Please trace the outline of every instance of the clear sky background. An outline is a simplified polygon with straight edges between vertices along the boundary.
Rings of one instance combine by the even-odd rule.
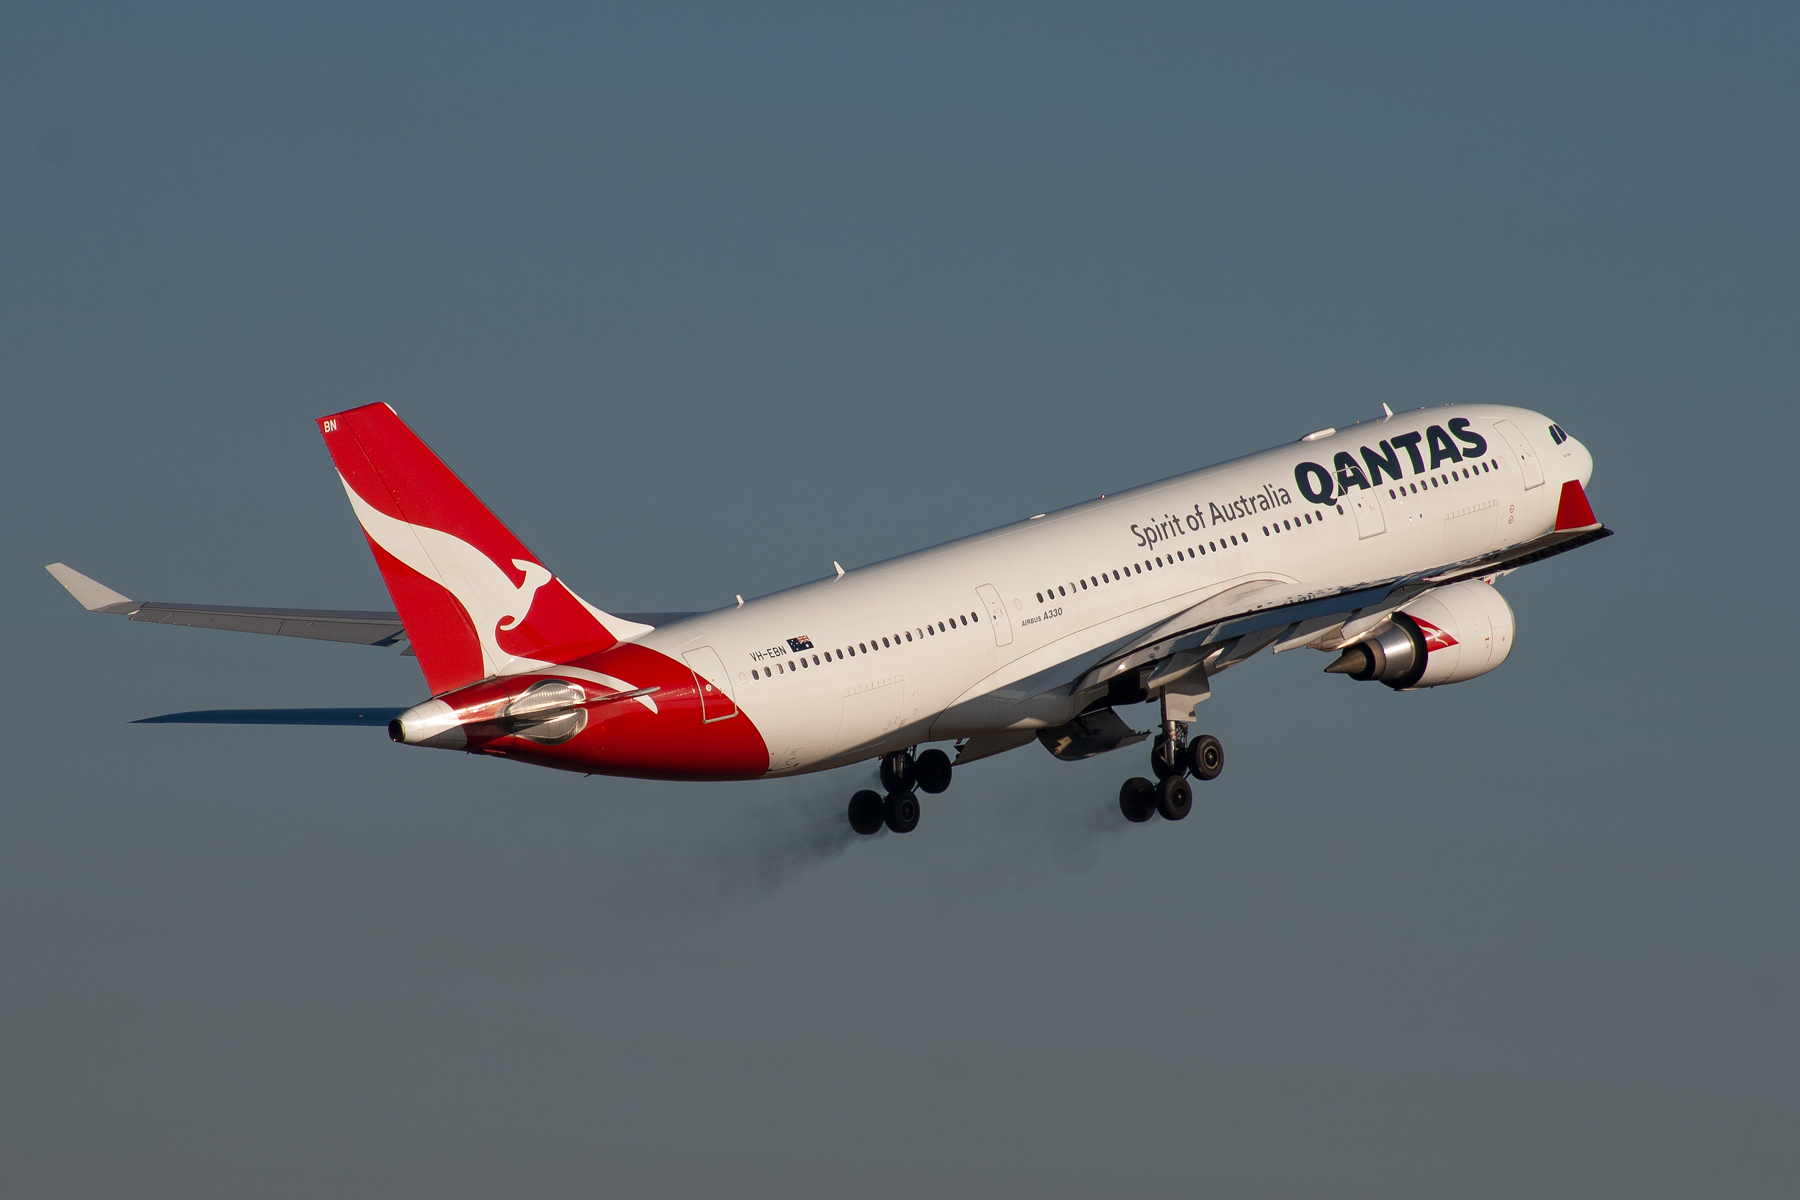
[[[764,7],[10,5],[0,15],[0,604],[7,626],[0,812],[0,1194],[37,1197],[650,1196],[1790,1197],[1800,1190],[1800,819],[1794,773],[1796,383],[1800,383],[1800,21],[1789,6]],[[1199,726],[1224,738],[1229,764],[1183,824],[1125,825],[1114,800],[1142,748],[1065,766],[1034,745],[968,769],[907,837],[850,838],[842,809],[865,769],[768,784],[688,785],[581,778],[389,744],[382,731],[131,726],[132,718],[195,707],[412,704],[426,691],[414,661],[385,650],[143,625],[83,613],[41,567],[61,559],[136,598],[256,605],[390,607],[310,418],[389,401],[552,567],[604,608],[709,608],[1343,424],[1432,403],[1491,400],[1544,410],[1594,451],[1593,505],[1618,536],[1503,580],[1519,624],[1511,661],[1479,682],[1408,696],[1322,674],[1321,654],[1266,655],[1218,679]]]

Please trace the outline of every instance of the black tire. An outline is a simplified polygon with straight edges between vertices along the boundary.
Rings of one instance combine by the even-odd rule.
[[[886,791],[890,796],[902,793],[911,793],[916,785],[915,764],[910,754],[893,754],[882,757],[880,767],[880,778]]]
[[[1157,789],[1155,806],[1159,814],[1169,821],[1179,821],[1188,815],[1192,807],[1192,790],[1185,776],[1171,776],[1161,782]]]
[[[1175,776],[1184,775],[1187,769],[1182,746],[1166,736],[1159,734],[1153,742],[1151,761],[1153,773],[1159,781]]]
[[[939,749],[929,749],[920,754],[915,761],[913,774],[920,790],[930,794],[941,794],[950,786],[952,779],[952,763],[947,754]]]
[[[1148,821],[1155,812],[1157,785],[1141,777],[1132,777],[1122,784],[1119,796],[1120,809],[1125,818],[1132,823],[1142,823]]]
[[[909,832],[916,828],[920,817],[920,803],[911,791],[888,795],[884,801],[885,823],[891,832],[901,834]]]
[[[1224,761],[1222,745],[1219,739],[1208,733],[1193,739],[1187,748],[1186,756],[1188,772],[1198,779],[1204,781],[1215,779],[1222,772]]]
[[[885,813],[883,798],[880,794],[870,790],[860,790],[851,797],[848,811],[849,823],[855,833],[866,836],[879,832],[884,825]]]

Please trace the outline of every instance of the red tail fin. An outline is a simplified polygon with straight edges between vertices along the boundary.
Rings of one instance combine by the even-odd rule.
[[[602,650],[649,627],[617,619],[586,604],[542,566],[532,554],[385,404],[373,404],[321,419],[317,422],[432,691],[440,693],[479,679],[566,661]]]

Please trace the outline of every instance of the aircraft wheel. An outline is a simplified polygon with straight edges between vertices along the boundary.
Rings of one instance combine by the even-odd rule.
[[[916,784],[916,764],[909,752],[895,752],[882,757],[880,768],[880,778],[889,796],[912,792]]]
[[[1157,789],[1155,803],[1156,809],[1167,821],[1179,821],[1188,815],[1192,807],[1192,789],[1184,776],[1176,775],[1163,780]]]
[[[860,835],[872,835],[882,828],[885,817],[883,797],[872,790],[862,790],[855,793],[850,800],[848,811],[849,823],[854,832]]]
[[[884,802],[884,811],[886,825],[893,833],[907,833],[916,828],[920,818],[920,805],[916,796],[910,792],[887,795]]]
[[[1153,772],[1159,781],[1175,776],[1184,775],[1188,769],[1183,755],[1184,748],[1166,735],[1159,734],[1154,741],[1151,756],[1151,763]]]
[[[914,764],[914,774],[919,788],[928,794],[939,794],[947,790],[952,780],[952,764],[947,754],[939,749],[930,749],[919,755]]]
[[[1222,745],[1218,738],[1208,733],[1192,739],[1187,748],[1185,757],[1188,771],[1196,778],[1203,781],[1215,779],[1222,771],[1224,762]]]
[[[1120,790],[1119,799],[1120,809],[1127,820],[1134,823],[1144,823],[1154,814],[1156,805],[1157,785],[1141,777],[1134,777],[1125,781]]]

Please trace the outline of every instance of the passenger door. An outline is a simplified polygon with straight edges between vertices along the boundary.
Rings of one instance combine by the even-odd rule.
[[[997,646],[1008,646],[1014,638],[1010,618],[996,588],[990,584],[984,584],[977,587],[977,593],[988,616]]]
[[[1523,473],[1525,490],[1530,490],[1543,484],[1544,477],[1541,465],[1529,441],[1511,420],[1502,419],[1495,422],[1495,426],[1511,450],[1515,461],[1519,464]]]
[[[694,676],[697,693],[701,699],[703,722],[707,723],[735,717],[738,712],[728,673],[719,655],[708,645],[683,652],[683,657]]]
[[[1347,498],[1355,517],[1360,540],[1385,533],[1385,521],[1383,511],[1375,491],[1371,488],[1358,492]]]

